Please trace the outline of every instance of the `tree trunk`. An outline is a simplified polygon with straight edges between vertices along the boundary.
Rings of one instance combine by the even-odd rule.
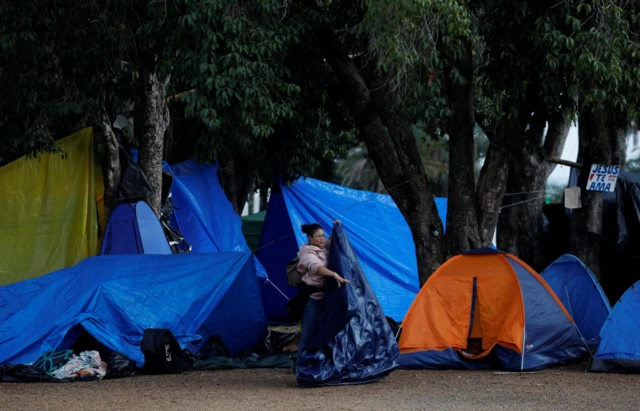
[[[397,95],[391,89],[388,79],[373,79],[374,83],[371,89],[363,77],[360,70],[351,59],[340,40],[330,27],[323,26],[316,29],[315,34],[321,45],[324,56],[342,86],[343,94],[371,158],[382,181],[410,227],[415,245],[419,280],[421,286],[446,258],[446,247],[442,223],[438,214],[433,196],[430,192],[425,172],[418,151],[417,144],[409,126],[394,110],[397,104]],[[375,66],[374,61],[368,63]]]
[[[256,171],[255,162],[246,156],[242,155],[231,155],[220,161],[220,167],[219,178],[224,191],[228,199],[232,204],[236,214],[241,215],[250,193],[253,189]],[[249,210],[250,215],[252,210]]]
[[[603,192],[585,190],[585,186],[592,164],[611,164],[612,153],[611,148],[611,129],[607,127],[607,116],[604,108],[600,107],[593,110],[584,110],[579,113],[579,135],[580,143],[579,160],[583,165],[580,174],[579,186],[581,187],[581,199],[582,207],[573,211],[572,220],[571,252],[583,261],[593,272],[596,278],[600,279],[599,252],[598,244],[587,236],[588,231],[601,234],[602,224]]]
[[[514,150],[509,168],[507,187],[508,195],[505,199],[505,204],[500,214],[498,233],[498,242],[499,248],[517,256],[539,272],[543,270],[550,262],[545,257],[543,234],[543,217],[544,195],[545,188],[548,177],[554,169],[556,165],[547,161],[548,156],[559,157],[562,152],[570,127],[560,120],[550,124],[543,145],[543,131],[540,126],[532,126],[523,141],[523,149]],[[524,129],[518,132],[524,134]]]
[[[247,202],[248,206],[249,214],[254,214],[255,206],[255,199],[253,193],[250,193],[250,196],[249,194]],[[252,189],[253,191],[253,188]]]
[[[260,195],[259,212],[266,211],[268,203],[269,194],[269,190],[268,186],[263,185],[260,189]]]
[[[256,175],[256,162],[252,160],[249,156],[237,155],[234,159],[234,174],[236,182],[236,199],[240,214],[241,213],[253,189]],[[251,214],[252,210],[249,210],[249,214]]]
[[[140,80],[141,89],[140,96],[140,111],[143,113],[140,138],[138,164],[146,176],[153,190],[152,197],[147,199],[149,204],[156,214],[160,215],[162,186],[162,168],[164,136],[168,125],[168,111],[165,106],[166,88],[169,78],[160,78],[153,65],[144,65],[141,71]]]
[[[462,84],[457,80],[452,80],[447,76],[449,100],[450,107],[452,112],[452,119],[449,130],[449,171],[448,188],[447,239],[449,256],[454,256],[471,249],[479,248],[482,244],[478,230],[478,217],[476,211],[476,198],[474,156],[474,130],[475,126],[473,98],[473,64],[471,43],[466,41],[461,56],[455,64],[463,80]]]
[[[614,128],[611,133],[612,153],[611,164],[619,165],[621,169],[625,166],[626,162],[626,150],[627,146],[626,142],[627,130],[618,128]]]
[[[116,205],[116,195],[121,177],[121,172],[119,156],[119,148],[117,139],[111,127],[111,123],[106,113],[103,111],[99,117],[99,122],[96,127],[96,141],[102,145],[104,150],[101,160],[101,166],[103,175],[104,187],[104,198],[105,218],[108,219],[112,211]]]
[[[500,209],[506,188],[509,172],[508,165],[513,151],[503,135],[501,136],[494,136],[489,147],[480,173],[476,190],[476,206],[478,218],[478,230],[482,247],[490,247],[498,224],[500,213]]]
[[[225,156],[223,159],[219,160],[219,180],[228,200],[232,204],[235,214],[241,215],[242,209],[239,210],[235,173],[234,160],[232,156]]]

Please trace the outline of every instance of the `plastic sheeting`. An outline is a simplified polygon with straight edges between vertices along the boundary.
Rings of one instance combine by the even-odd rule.
[[[267,319],[273,322],[290,322],[288,312],[286,308],[287,298],[293,298],[298,289],[288,285],[285,266],[292,259],[296,257],[298,251],[298,247],[282,192],[272,190],[270,196],[259,247],[255,254],[269,275],[269,279],[276,285],[277,289],[267,284],[261,284],[261,291]],[[277,291],[281,290],[286,294],[286,298]]]
[[[191,245],[193,253],[235,252],[250,252],[242,232],[242,223],[239,216],[235,213],[218,180],[218,165],[198,164],[192,159],[179,164],[170,166],[165,163],[164,168],[174,176],[173,184],[171,190],[172,201],[174,209],[171,218],[171,226],[182,234],[187,242]],[[266,279],[266,272],[260,263],[255,259],[257,275]]]
[[[0,285],[15,283],[25,279],[38,277],[46,273],[75,264],[87,257],[97,253],[97,218],[94,179],[94,166],[92,144],[92,130],[88,128],[55,142],[62,152],[40,154],[38,158],[23,157],[5,166],[0,169],[0,247]]]
[[[303,387],[368,383],[383,378],[398,367],[400,352],[393,333],[387,321],[384,313],[360,266],[343,228],[335,226],[330,252],[329,267],[343,277],[351,282],[340,287],[332,280],[326,280],[324,297],[321,301],[322,307],[313,328],[319,332],[310,339],[311,343],[307,346],[301,346],[298,353],[296,374],[298,383]]]
[[[599,333],[611,309],[609,302],[593,273],[575,256],[568,254],[560,257],[550,264],[541,274],[543,278],[557,295],[574,320],[581,336],[589,346],[595,345],[598,340]]]
[[[590,366],[590,371],[628,373],[640,373],[640,280],[627,290],[613,308],[600,333],[600,343],[595,353],[594,358]]]
[[[194,352],[212,336],[222,336],[232,356],[261,342],[265,334],[265,319],[251,255],[247,253],[217,253],[212,254],[146,255],[121,255],[92,257],[75,266],[40,277],[0,288],[0,301],[5,304],[0,310],[4,316],[0,321],[0,363],[31,363],[45,352],[69,348],[85,331],[110,350],[117,351],[134,360],[141,367],[145,362],[140,346],[146,328],[166,328],[172,331],[182,346]]]
[[[133,203],[122,203],[114,209],[109,218],[101,248],[100,255],[129,254],[172,254],[170,246],[165,236],[160,221],[149,205],[143,201]]]
[[[264,265],[272,281],[291,298],[296,293],[296,289],[286,285],[285,266],[288,261],[295,257],[299,246],[307,242],[306,235],[300,231],[301,225],[316,222],[330,234],[332,222],[336,219],[340,219],[348,235],[365,274],[386,314],[397,321],[401,321],[414,298],[420,290],[414,243],[410,230],[403,216],[390,196],[352,189],[308,178],[299,180],[288,187],[283,185],[281,194],[272,191],[260,245],[264,247],[258,251],[257,256]],[[278,293],[263,293],[268,319],[286,318],[286,301]],[[435,198],[436,203],[443,225],[446,220],[447,199]]]

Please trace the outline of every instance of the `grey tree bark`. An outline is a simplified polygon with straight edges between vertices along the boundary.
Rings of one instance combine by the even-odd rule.
[[[95,128],[95,132],[96,142],[100,143],[103,147],[103,154],[101,160],[101,165],[105,190],[104,195],[104,201],[105,213],[107,220],[116,205],[116,195],[121,177],[121,170],[119,156],[119,149],[116,137],[111,127],[111,122],[104,110],[98,115],[98,123]]]
[[[579,133],[580,145],[578,161],[582,163],[579,184],[581,188],[581,199],[582,207],[573,211],[571,223],[572,228],[571,245],[571,252],[583,261],[593,272],[596,278],[600,279],[600,254],[598,244],[592,239],[587,236],[587,232],[602,233],[603,193],[584,189],[592,164],[611,164],[612,156],[612,139],[617,139],[617,132],[608,126],[608,117],[606,111],[602,106],[592,110],[582,110],[579,115]]]
[[[460,53],[460,57],[455,61],[455,65],[464,82],[455,82],[447,75],[447,87],[449,103],[452,114],[452,120],[448,131],[449,137],[449,168],[448,191],[447,234],[448,254],[453,256],[472,249],[481,247],[482,243],[478,229],[478,218],[476,206],[476,197],[474,155],[474,132],[475,124],[473,100],[473,60],[471,43],[467,41]]]
[[[268,185],[267,187],[263,185],[260,189],[260,195],[259,212],[266,211],[268,203],[269,191]]]
[[[220,161],[219,179],[228,199],[232,204],[235,212],[239,215],[241,214],[252,190],[256,175],[256,168],[255,163],[245,155],[236,154],[224,156]]]
[[[550,122],[546,134],[544,134],[544,125],[546,121],[532,118],[527,132],[521,126],[517,132],[525,137],[522,141],[522,148],[514,151],[509,166],[507,186],[508,197],[505,197],[504,206],[500,214],[497,239],[498,247],[517,256],[539,272],[551,262],[546,260],[543,245],[543,212],[545,187],[549,176],[554,170],[556,165],[547,161],[549,156],[560,157],[570,128],[562,119]]]
[[[500,206],[506,188],[509,162],[513,148],[509,134],[502,132],[488,134],[491,142],[476,186],[474,172],[475,150],[474,131],[475,125],[473,84],[473,60],[471,43],[466,43],[464,51],[455,62],[457,70],[466,81],[462,84],[449,81],[448,88],[450,105],[453,115],[453,119],[449,133],[449,186],[447,228],[448,250],[450,257],[477,247],[490,247],[496,227]]]
[[[147,199],[149,204],[156,214],[160,215],[162,186],[162,170],[163,148],[165,132],[169,125],[168,110],[165,103],[166,93],[166,87],[171,77],[161,78],[153,64],[147,64],[142,67],[140,78],[140,109],[142,121],[140,138],[138,163],[145,174],[154,191],[152,197]]]
[[[342,43],[330,27],[323,26],[316,29],[315,34],[321,45],[324,56],[342,86],[345,98],[371,158],[381,179],[409,225],[415,245],[417,260],[419,282],[421,286],[446,258],[446,245],[443,233],[443,226],[437,211],[434,198],[429,189],[426,175],[419,155],[415,138],[410,127],[395,110],[397,103],[397,95],[390,89],[389,82],[376,78],[364,78],[361,70],[349,56]]]

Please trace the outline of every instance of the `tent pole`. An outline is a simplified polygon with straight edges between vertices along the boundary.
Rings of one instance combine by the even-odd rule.
[[[278,288],[273,282],[271,282],[269,278],[266,278],[265,281],[265,283],[268,283],[272,285],[286,300],[290,300],[285,293]]]
[[[526,324],[523,328],[523,341],[522,346],[521,365],[521,372],[523,372],[524,366],[524,358],[526,346]]]

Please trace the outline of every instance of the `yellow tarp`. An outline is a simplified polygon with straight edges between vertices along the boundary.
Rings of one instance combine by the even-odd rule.
[[[23,157],[0,169],[0,286],[39,276],[77,263],[88,256],[96,255],[98,238],[92,133],[92,128],[87,128],[56,142],[64,153],[45,153],[36,158]]]
[[[99,161],[94,164],[95,199],[97,208],[98,228],[98,236],[96,248],[96,254],[99,254],[100,249],[106,225],[106,218],[104,204],[104,196],[105,190],[102,169]]]

